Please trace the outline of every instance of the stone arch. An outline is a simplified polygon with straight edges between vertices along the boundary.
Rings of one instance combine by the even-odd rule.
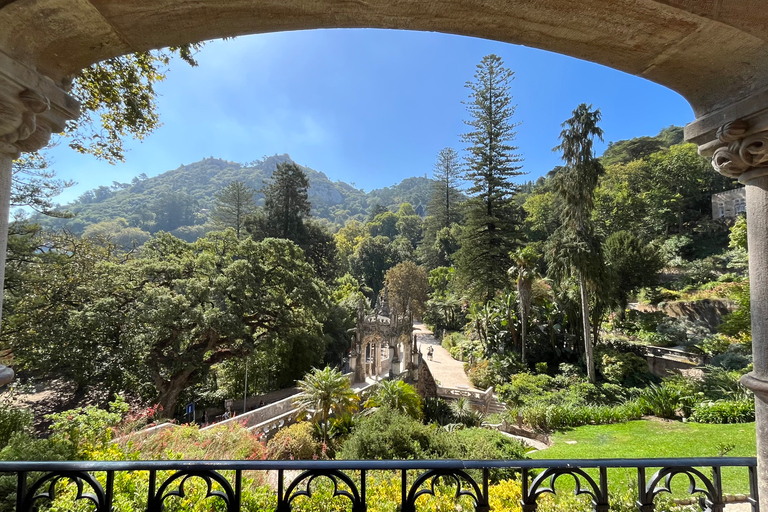
[[[229,0],[0,0],[0,51],[59,82],[93,62],[126,53],[220,37],[280,31],[326,28],[381,28],[432,31],[485,38],[540,48],[603,64],[660,83],[684,95],[699,116],[744,96],[768,83],[768,11],[756,0],[725,0],[694,2],[683,0],[544,0],[533,2],[522,0],[451,0],[443,2],[366,0]]]

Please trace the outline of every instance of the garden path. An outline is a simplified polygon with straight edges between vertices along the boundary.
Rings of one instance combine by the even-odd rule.
[[[417,337],[416,340],[424,359],[432,375],[441,387],[459,388],[473,390],[477,390],[471,384],[464,370],[464,363],[453,359],[448,351],[441,346],[441,342],[437,340],[427,326],[420,322],[414,322],[414,333]],[[427,356],[427,348],[431,345],[434,351],[432,361]]]

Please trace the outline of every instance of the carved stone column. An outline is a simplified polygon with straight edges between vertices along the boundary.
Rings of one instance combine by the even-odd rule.
[[[27,68],[0,52],[0,285],[4,283],[6,250],[7,246],[12,178],[12,162],[23,152],[37,151],[47,145],[52,132],[63,132],[66,121],[77,117],[79,110],[77,102],[61,90],[50,80]],[[5,377],[0,378],[0,386],[6,383],[8,372],[3,371],[4,367],[0,367],[0,371]],[[3,287],[0,286],[0,319],[2,312]]]
[[[713,167],[722,174],[736,179],[746,186],[752,335],[754,370],[742,378],[742,384],[755,393],[756,417],[757,426],[758,484],[761,509],[768,510],[768,124],[757,119],[748,120],[740,119],[721,126],[716,133],[718,141],[710,146]]]

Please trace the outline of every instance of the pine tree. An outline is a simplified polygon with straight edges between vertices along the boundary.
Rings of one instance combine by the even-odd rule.
[[[563,203],[561,218],[562,223],[550,240],[547,256],[550,274],[561,281],[575,276],[579,285],[587,372],[590,382],[596,382],[595,363],[590,335],[588,287],[595,288],[603,278],[603,261],[601,243],[594,233],[591,216],[594,205],[594,192],[604,168],[593,152],[593,137],[602,138],[603,131],[597,125],[601,118],[599,109],[593,111],[591,105],[581,104],[573,112],[573,116],[564,122],[561,134],[561,144],[553,150],[562,152],[566,166],[555,177],[555,190]]]
[[[221,227],[226,228],[230,227],[234,228],[239,239],[243,230],[246,218],[254,212],[256,207],[255,198],[255,190],[247,186],[242,181],[233,181],[223,188],[215,197],[215,204],[212,214],[212,218],[215,223]]]
[[[428,212],[435,220],[435,225],[439,228],[450,228],[451,224],[459,222],[461,218],[459,207],[462,198],[458,186],[461,175],[461,170],[458,153],[452,148],[448,147],[439,151],[433,172],[433,185],[432,194],[428,208]]]
[[[264,208],[267,220],[270,236],[289,239],[297,242],[304,238],[304,219],[310,216],[310,203],[308,199],[309,180],[303,170],[293,162],[286,162],[278,164],[271,181],[264,190],[265,198]]]
[[[469,144],[464,179],[471,184],[468,193],[472,196],[465,204],[465,222],[457,264],[458,275],[472,296],[488,300],[492,298],[498,290],[507,286],[508,255],[514,248],[518,236],[519,210],[513,202],[516,186],[511,180],[521,174],[521,158],[515,152],[518,148],[510,144],[514,140],[516,124],[511,121],[515,110],[510,92],[510,83],[513,78],[513,72],[505,68],[500,57],[492,54],[484,57],[478,67],[473,81],[465,85],[471,90],[467,108],[471,119],[464,122],[472,129],[461,138]]]

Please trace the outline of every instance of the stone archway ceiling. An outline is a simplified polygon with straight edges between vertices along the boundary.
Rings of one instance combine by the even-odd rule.
[[[93,62],[125,53],[225,36],[319,28],[382,28],[434,31],[486,38],[540,48],[603,64],[662,84],[682,94],[690,103],[699,117],[768,86],[768,12],[762,0],[402,0],[156,0],[0,0],[0,51],[63,84],[67,77]]]

